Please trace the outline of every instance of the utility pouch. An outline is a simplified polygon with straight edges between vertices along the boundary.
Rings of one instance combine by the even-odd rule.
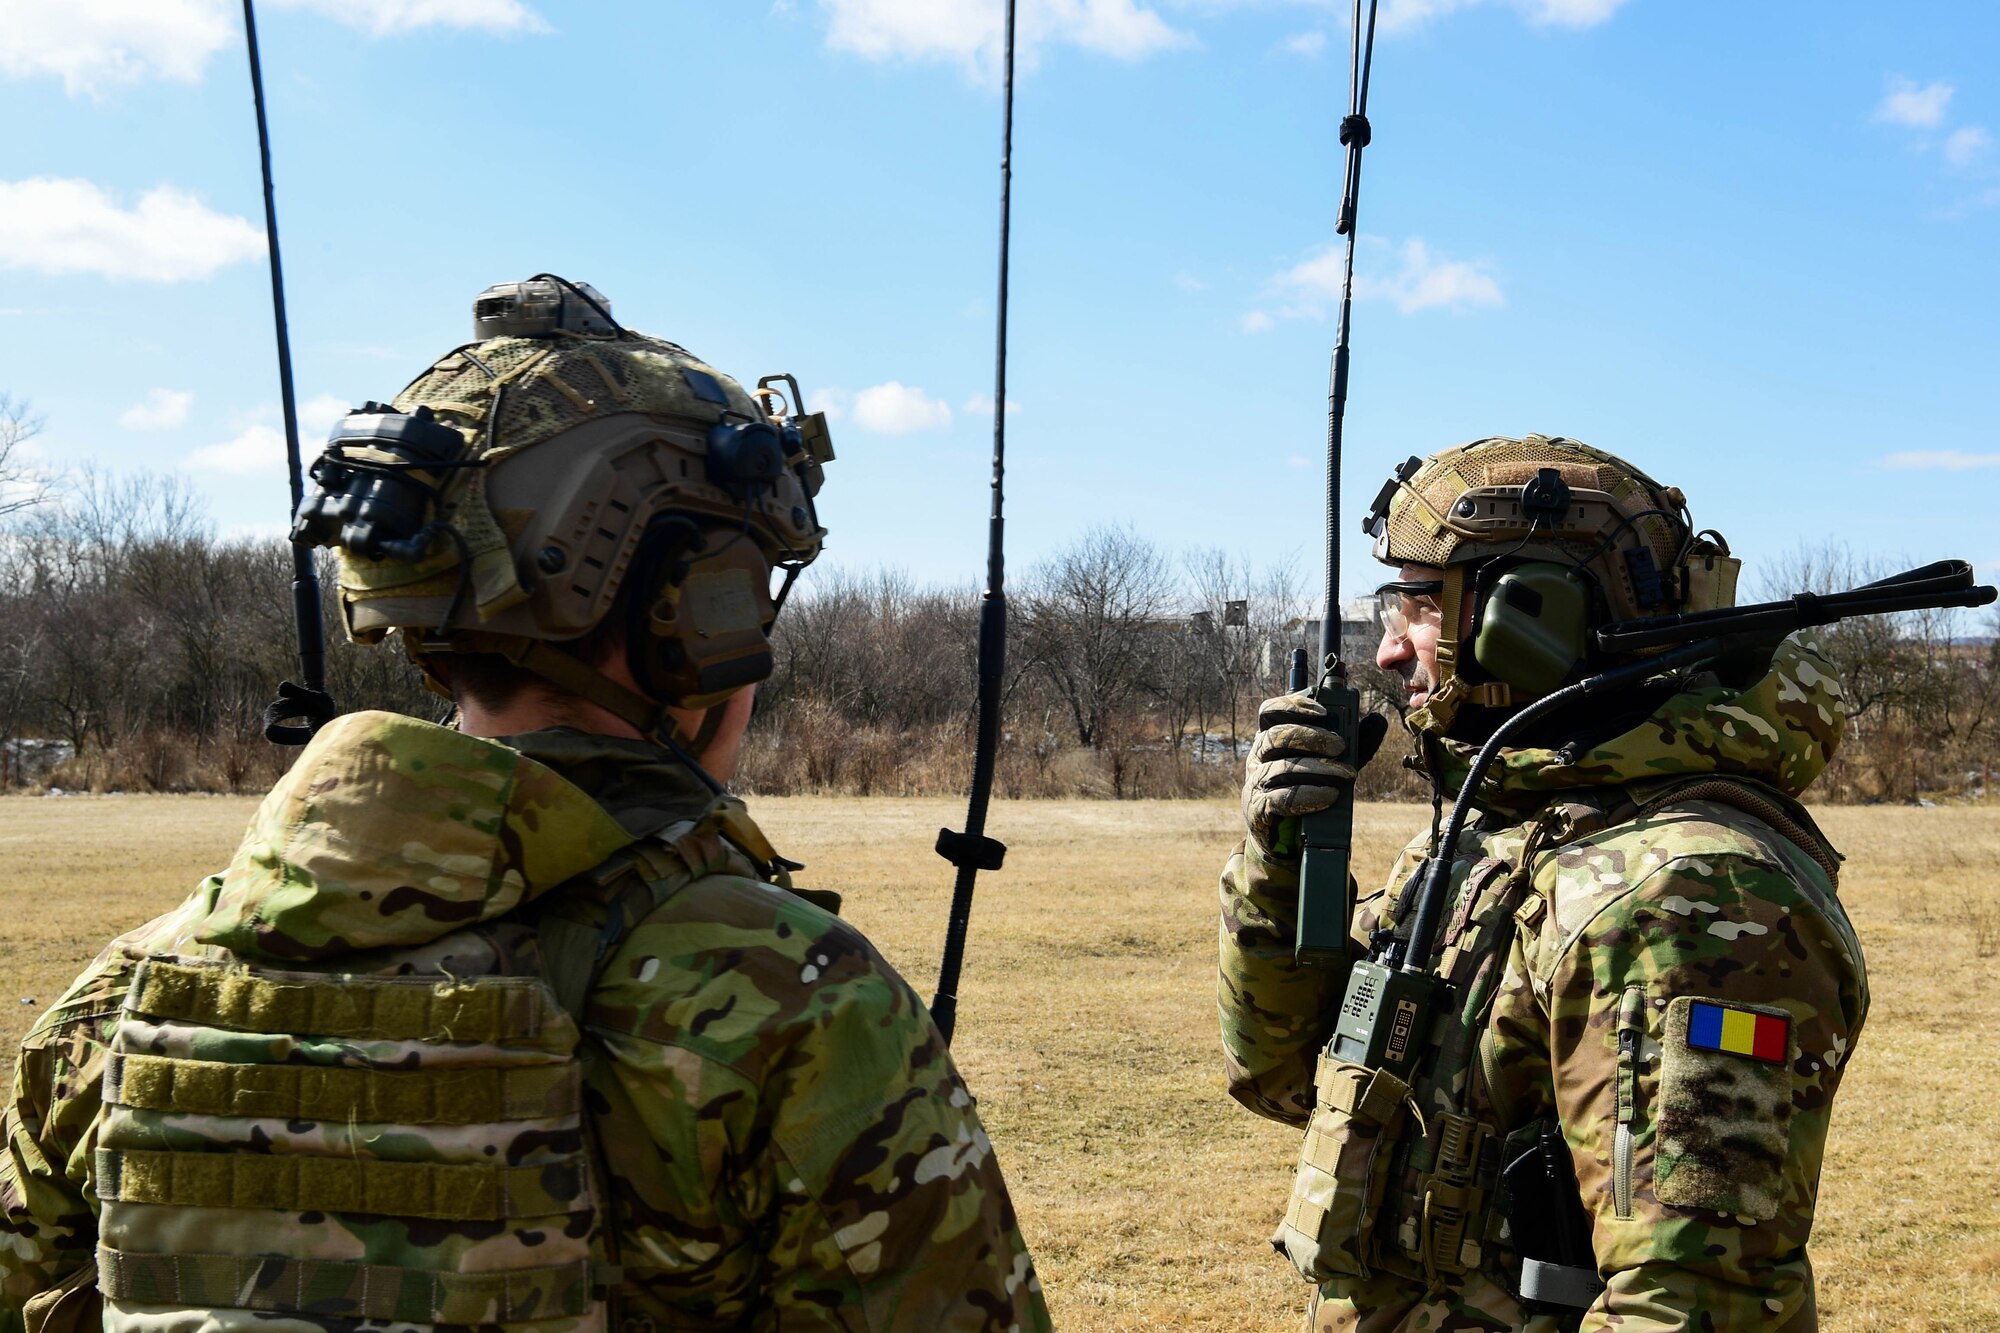
[[[98,1269],[93,1260],[56,1286],[27,1299],[22,1308],[27,1333],[97,1333],[103,1323],[102,1302],[97,1283]]]
[[[1590,1308],[1603,1288],[1590,1239],[1590,1220],[1582,1208],[1572,1159],[1558,1123],[1550,1118],[1524,1127],[1507,1137],[1500,1180],[1503,1207],[1512,1244],[1521,1260],[1518,1296],[1534,1308],[1546,1310],[1578,1310]]]
[[[1307,1279],[1316,1282],[1371,1276],[1378,1251],[1376,1231],[1393,1149],[1412,1101],[1409,1086],[1392,1073],[1339,1059],[1328,1052],[1321,1054],[1315,1079],[1316,1105],[1302,1144],[1295,1182],[1284,1219],[1271,1242]]]

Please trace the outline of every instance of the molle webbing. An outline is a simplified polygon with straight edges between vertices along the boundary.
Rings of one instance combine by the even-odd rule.
[[[602,1330],[605,1287],[617,1279],[603,1263],[601,1188],[585,1155],[577,1026],[532,968],[535,954],[497,951],[484,935],[469,935],[462,948],[441,938],[424,961],[361,975],[283,971],[155,956],[140,964],[111,1038],[102,1089],[107,1108],[90,1161],[100,1209],[100,1277],[107,1333],[144,1333],[159,1307],[214,1317],[206,1328],[311,1327],[354,1333],[386,1326],[480,1328],[496,1333]]]
[[[181,964],[152,959],[137,968],[127,1003],[128,1011],[153,1017],[268,1034],[300,1034],[361,1040],[418,1040],[492,1044],[523,1042],[533,1045],[555,1017],[546,989],[533,978],[485,978],[476,986],[450,986],[432,978],[344,980],[300,974],[253,974],[242,970]]]
[[[485,1222],[564,1215],[587,1210],[593,1206],[583,1167],[578,1163],[507,1167],[473,1163],[455,1165],[245,1152],[183,1152],[101,1147],[95,1154],[95,1189],[102,1202],[287,1212],[357,1213],[449,1221]]]
[[[107,1101],[128,1107],[189,1115],[274,1118],[404,1125],[470,1125],[577,1115],[580,1108],[578,1085],[568,1064],[402,1070],[284,1065],[241,1065],[119,1053],[109,1057],[104,1084]]]
[[[104,1296],[116,1301],[200,1308],[232,1308],[279,1312],[339,1309],[342,1318],[464,1325],[582,1316],[589,1309],[593,1272],[588,1261],[542,1268],[481,1272],[431,1271],[352,1262],[260,1256],[131,1254],[101,1246],[98,1252],[98,1283]]]

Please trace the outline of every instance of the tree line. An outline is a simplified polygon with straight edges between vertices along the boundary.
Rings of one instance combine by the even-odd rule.
[[[262,740],[259,716],[279,680],[295,675],[288,547],[278,539],[217,537],[185,482],[172,476],[81,471],[55,484],[24,469],[17,448],[36,425],[17,405],[0,400],[0,790],[257,791],[273,783],[293,755]],[[1216,548],[1169,552],[1122,528],[1096,528],[1025,572],[1012,589],[998,790],[1003,796],[1216,796],[1236,789],[1259,701],[1282,690],[1290,649],[1314,646],[1316,596],[1290,559],[1259,565]],[[814,571],[794,590],[774,633],[775,673],[760,689],[740,785],[762,793],[958,794],[969,780],[976,688],[977,587],[923,583],[899,572]],[[1820,632],[1849,685],[1849,739],[1819,799],[1907,800],[1972,789],[2000,750],[2000,645],[1965,613],[1937,612],[1849,623]],[[345,709],[382,708],[445,721],[450,712],[393,644],[367,650],[348,644],[327,607],[328,688]],[[1770,593],[1852,586],[1873,573],[1838,549],[1796,556],[1767,579]],[[1418,798],[1424,787],[1397,762],[1408,748],[1395,727],[1386,754],[1362,774],[1364,797]],[[1397,683],[1367,663],[1360,672],[1367,704],[1386,708]]]

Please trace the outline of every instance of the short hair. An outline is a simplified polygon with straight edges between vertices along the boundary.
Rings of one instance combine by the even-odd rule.
[[[489,711],[503,710],[525,696],[557,699],[569,697],[568,691],[497,653],[442,653],[432,657],[432,667],[456,704],[462,705],[468,700]],[[550,643],[551,647],[589,666],[600,667],[624,650],[628,588],[621,588],[607,614],[586,634],[574,640]]]

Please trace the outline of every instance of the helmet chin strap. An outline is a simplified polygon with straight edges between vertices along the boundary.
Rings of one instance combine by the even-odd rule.
[[[1447,566],[1444,571],[1439,632],[1436,648],[1437,682],[1422,708],[1406,713],[1405,724],[1418,733],[1444,736],[1461,708],[1468,705],[1497,709],[1511,708],[1516,701],[1511,685],[1497,681],[1474,684],[1457,671],[1462,646],[1458,635],[1465,608],[1467,566]]]
[[[709,785],[720,791],[720,785],[697,764],[688,747],[698,752],[715,734],[707,720],[694,738],[687,737],[664,705],[649,699],[545,641],[474,631],[458,631],[452,635],[452,651],[496,654],[566,692],[594,704],[675,752]]]

